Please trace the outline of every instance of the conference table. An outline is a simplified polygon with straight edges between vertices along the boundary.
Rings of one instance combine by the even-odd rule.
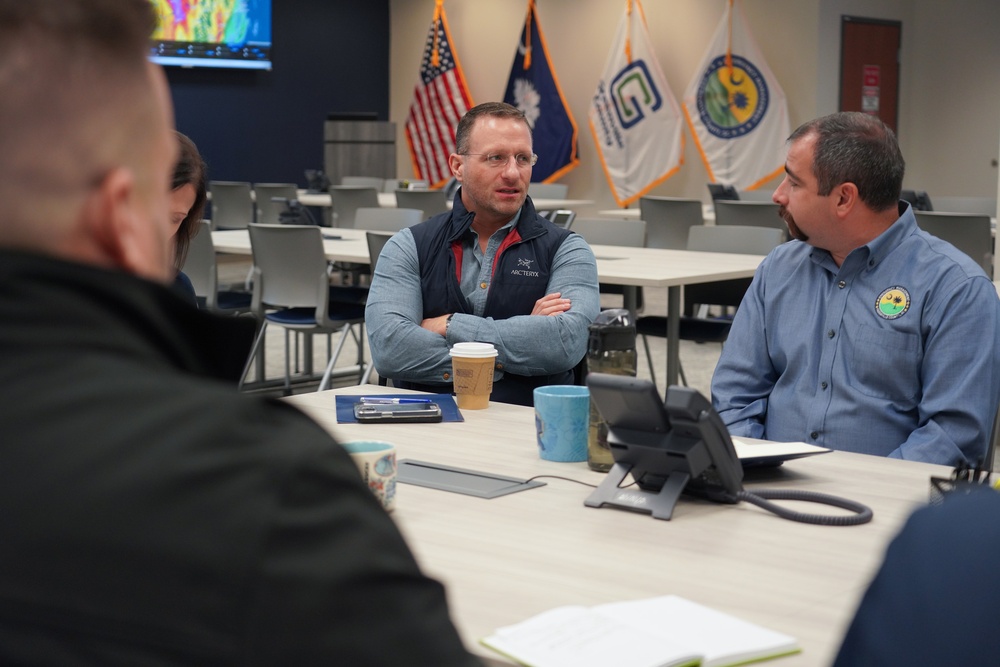
[[[764,256],[602,245],[592,245],[597,261],[598,275],[600,282],[630,287],[667,288],[666,381],[668,385],[677,384],[679,373],[679,339],[681,288],[685,285],[751,277]],[[337,228],[324,228],[324,234],[341,238],[325,238],[324,247],[327,258],[332,261],[359,263],[370,263],[364,230]],[[244,230],[213,231],[213,243],[217,252],[247,255],[251,254],[249,234]]]
[[[572,209],[592,205],[594,200],[578,199],[531,198],[536,210],[565,209]],[[327,193],[310,193],[304,190],[299,190],[299,202],[306,206],[323,207],[332,207],[331,195]],[[390,207],[395,208],[397,205],[395,193],[378,192],[378,199],[380,207]],[[452,204],[450,200],[446,203],[450,208]]]
[[[641,209],[637,207],[635,208],[628,208],[606,209],[597,211],[597,215],[602,217],[632,220],[637,220],[641,219]],[[715,218],[714,205],[702,203],[702,207],[703,219],[706,224],[714,224]]]
[[[682,496],[670,521],[655,520],[648,515],[605,508],[586,508],[583,503],[592,490],[576,482],[544,477],[545,485],[489,500],[406,484],[398,484],[396,506],[392,515],[425,572],[446,584],[452,617],[468,648],[497,666],[511,663],[476,642],[496,629],[562,605],[591,605],[674,594],[797,638],[803,652],[774,660],[775,667],[829,666],[849,621],[891,538],[914,509],[928,501],[929,478],[950,472],[941,466],[842,452],[835,452],[786,462],[782,467],[746,471],[745,488],[780,488],[825,492],[864,503],[874,510],[874,520],[862,526],[828,527],[786,521],[749,504],[724,505]],[[524,479],[551,474],[595,485],[605,478],[582,463],[554,463],[538,458],[533,408],[493,403],[485,410],[463,410],[464,422],[432,424],[339,424],[336,419],[335,394],[405,393],[370,385],[294,396],[285,400],[301,409],[341,441],[382,440],[396,444],[398,457]],[[841,512],[816,505],[786,505],[809,512]]]

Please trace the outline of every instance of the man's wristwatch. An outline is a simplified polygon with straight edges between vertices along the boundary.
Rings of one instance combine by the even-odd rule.
[[[454,313],[450,314],[449,314],[446,320],[445,331],[444,335],[447,339],[448,331],[449,330],[452,320],[453,316],[454,318]]]

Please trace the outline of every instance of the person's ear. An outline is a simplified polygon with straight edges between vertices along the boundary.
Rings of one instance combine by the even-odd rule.
[[[462,156],[456,153],[452,153],[449,157],[449,167],[453,176],[460,182],[463,180],[462,172],[464,165],[464,161]]]
[[[836,212],[839,217],[845,217],[854,207],[859,201],[859,195],[857,186],[851,182],[846,182],[841,184],[834,189],[835,203]]]
[[[135,175],[129,168],[116,167],[109,170],[90,194],[84,208],[84,215],[92,236],[104,256],[111,265],[133,274],[149,278],[165,279],[167,269],[157,261],[157,248],[151,247],[155,241],[153,231],[145,228],[153,224],[139,213],[138,207]]]

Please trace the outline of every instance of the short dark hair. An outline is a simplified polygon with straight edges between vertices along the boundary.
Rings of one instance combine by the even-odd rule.
[[[150,0],[0,0],[0,129],[0,200],[4,201],[8,230],[37,214],[36,197],[51,192],[50,206],[75,196],[100,178],[110,163],[135,157],[140,163],[153,137],[142,131],[158,104],[151,96],[148,58],[150,39],[157,17]],[[44,172],[45,178],[32,176]]]
[[[469,135],[476,121],[482,117],[509,118],[523,122],[531,135],[531,128],[523,112],[516,107],[503,102],[486,102],[471,108],[460,120],[456,132],[456,153],[463,154],[468,152]]]
[[[149,50],[149,39],[157,24],[157,17],[152,3],[148,0],[29,0],[0,0],[0,52],[5,44],[17,43],[16,38],[25,35],[48,35],[68,51],[102,54],[107,57],[121,58],[124,63],[142,64],[136,56]]]
[[[818,194],[827,195],[839,184],[850,182],[857,186],[861,201],[874,211],[883,211],[898,206],[905,167],[895,134],[877,117],[859,112],[839,112],[810,121],[797,128],[788,139],[792,142],[812,134],[817,136],[813,166],[813,171],[818,183]]]
[[[193,185],[195,190],[195,200],[187,215],[181,223],[175,235],[175,266],[179,269],[184,262],[191,239],[198,233],[203,216],[207,198],[207,171],[205,163],[193,141],[182,133],[176,132],[179,145],[179,157],[174,171],[171,189],[175,190],[189,184]]]

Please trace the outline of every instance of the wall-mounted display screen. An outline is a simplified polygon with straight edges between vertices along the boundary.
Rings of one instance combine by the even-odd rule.
[[[150,58],[159,64],[187,67],[217,67],[255,69],[271,69],[271,0],[151,0],[156,8],[159,21],[152,40]]]

